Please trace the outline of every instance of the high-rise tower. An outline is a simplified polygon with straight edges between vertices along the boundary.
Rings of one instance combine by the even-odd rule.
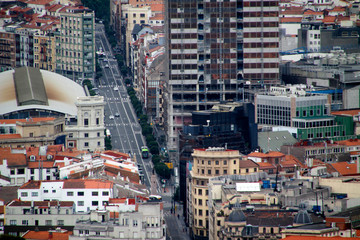
[[[188,0],[167,0],[167,24],[169,68],[169,81],[167,87],[168,94],[167,101],[167,123],[168,145],[170,149],[176,147],[178,130],[182,128],[183,124],[191,121],[191,112],[198,110],[205,110],[222,101],[237,101],[242,99],[243,86],[262,87],[279,83],[279,36],[278,32],[279,20],[279,0],[273,0]]]

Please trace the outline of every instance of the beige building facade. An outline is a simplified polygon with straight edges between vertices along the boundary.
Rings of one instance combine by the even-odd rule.
[[[248,174],[259,171],[258,164],[248,164],[244,170],[241,166],[242,164],[250,160],[243,160],[241,154],[236,150],[227,150],[223,148],[209,148],[207,149],[195,149],[192,155],[193,159],[193,166],[189,176],[191,176],[190,183],[191,194],[188,194],[191,199],[188,203],[189,204],[188,208],[189,210],[188,217],[193,234],[197,238],[208,237],[209,224],[208,219],[209,216],[208,201],[209,192],[208,187],[209,179],[217,176],[239,174]]]
[[[3,147],[19,148],[22,147],[39,147],[45,145],[53,145],[57,137],[64,134],[65,122],[65,118],[55,118],[49,117],[47,118],[32,118],[13,120],[1,120],[4,122],[0,128],[0,131],[5,134],[0,134],[0,146]]]
[[[80,150],[88,150],[93,151],[100,150],[104,150],[105,146],[104,139],[105,135],[104,134],[105,127],[104,122],[104,108],[105,104],[103,96],[89,96],[85,97],[79,97],[76,104],[78,110],[77,117],[77,122],[66,126],[66,131],[68,136],[67,141],[67,148],[73,148],[75,147]]]
[[[123,18],[127,19],[126,32],[126,61],[129,67],[130,61],[130,55],[131,47],[130,45],[132,41],[132,34],[131,34],[136,24],[142,25],[143,24],[147,24],[149,23],[149,19],[151,16],[151,7],[149,6],[135,7],[129,4],[127,4],[122,6],[122,14]]]

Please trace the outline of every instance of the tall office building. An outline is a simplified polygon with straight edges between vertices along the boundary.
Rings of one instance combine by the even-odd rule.
[[[71,79],[76,81],[81,84],[81,80],[94,78],[95,68],[95,15],[93,11],[82,6],[78,6],[74,7],[67,7],[64,11],[60,12],[60,21],[61,25],[58,32],[56,34],[56,72]]]
[[[177,144],[177,132],[182,128],[183,124],[191,121],[191,112],[198,110],[205,110],[222,101],[236,101],[242,99],[242,86],[249,85],[253,87],[262,87],[266,85],[279,84],[279,36],[278,32],[279,20],[279,0],[230,0],[226,1],[220,0],[200,0],[196,1],[184,0],[167,0],[167,22],[169,69],[169,80],[167,88],[168,94],[167,123],[168,147],[175,149]]]

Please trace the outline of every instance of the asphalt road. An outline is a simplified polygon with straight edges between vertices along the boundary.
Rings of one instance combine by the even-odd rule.
[[[121,152],[135,154],[137,161],[142,167],[144,175],[144,184],[150,188],[150,177],[152,173],[152,164],[150,159],[142,159],[140,150],[146,143],[141,132],[141,127],[138,122],[137,117],[134,111],[124,83],[123,78],[118,68],[117,62],[113,54],[111,47],[106,38],[103,24],[96,24],[96,51],[102,50],[106,55],[103,60],[98,60],[102,69],[102,76],[97,83],[98,94],[104,96],[106,104],[105,107],[105,127],[110,130],[112,141],[112,145],[113,149]],[[158,193],[162,192],[158,184],[157,184]],[[109,118],[114,115],[113,119]]]
[[[111,131],[113,149],[121,152],[135,154],[138,162],[142,167],[144,175],[145,184],[150,190],[150,176],[152,175],[153,167],[150,158],[145,160],[141,158],[140,148],[145,145],[145,141],[142,135],[140,126],[126,90],[123,79],[120,72],[115,58],[105,35],[103,24],[97,24],[96,29],[96,52],[101,48],[106,53],[105,60],[100,60],[100,65],[103,71],[103,75],[97,84],[98,94],[104,96],[106,104],[105,107],[105,127]],[[170,212],[173,207],[172,196],[174,192],[172,180],[165,189],[161,188],[158,179],[156,185],[157,195],[162,195],[164,206],[164,216],[167,226],[168,233],[171,240],[190,240],[185,224],[181,215],[183,210],[177,208],[176,212]],[[111,120],[110,116],[115,116]],[[118,112],[119,117],[116,116]]]

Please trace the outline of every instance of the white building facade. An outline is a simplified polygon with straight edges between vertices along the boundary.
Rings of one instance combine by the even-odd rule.
[[[87,212],[91,210],[104,209],[108,203],[110,198],[114,198],[113,182],[104,180],[92,179],[66,179],[68,180],[50,181],[30,181],[26,183],[18,189],[18,198],[24,201],[65,201],[70,199],[74,201],[76,212]]]

